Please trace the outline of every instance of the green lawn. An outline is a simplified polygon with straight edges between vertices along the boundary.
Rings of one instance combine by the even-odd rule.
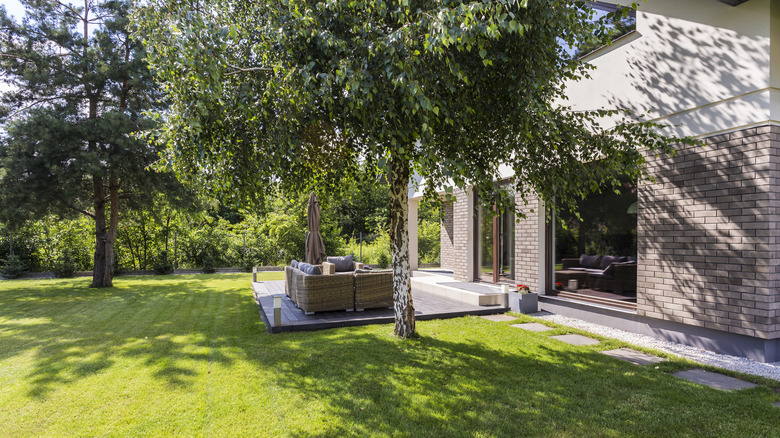
[[[160,436],[435,436],[504,437],[527,436],[780,436],[780,409],[771,405],[780,399],[777,382],[757,379],[758,388],[728,394],[674,378],[668,373],[691,366],[678,360],[656,366],[639,367],[604,356],[596,351],[624,345],[614,340],[592,347],[574,347],[549,339],[548,335],[576,331],[563,328],[544,334],[530,333],[476,317],[418,323],[419,339],[404,341],[393,338],[391,324],[303,333],[268,335],[250,293],[251,274],[224,275],[117,277],[113,289],[89,289],[89,279],[0,281],[0,434],[4,436]],[[282,273],[272,273],[265,279],[280,279]]]

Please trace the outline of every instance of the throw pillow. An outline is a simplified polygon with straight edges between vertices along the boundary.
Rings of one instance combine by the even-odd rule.
[[[293,259],[290,264],[293,268],[298,268],[299,262],[294,259]]]
[[[599,269],[601,256],[599,255],[588,255],[584,254],[580,256],[579,263],[581,267],[591,269]]]
[[[348,272],[353,270],[353,255],[337,257],[327,257],[327,262],[335,264],[335,272]]]
[[[298,263],[298,269],[299,269],[306,274],[311,275],[319,275],[323,274],[319,266],[301,262],[302,263]]]

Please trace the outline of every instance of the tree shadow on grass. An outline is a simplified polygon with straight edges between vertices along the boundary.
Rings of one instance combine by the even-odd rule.
[[[393,338],[391,325],[271,335],[264,331],[247,285],[241,282],[212,282],[209,278],[155,277],[141,281],[131,280],[111,290],[92,290],[67,282],[0,292],[0,360],[27,353],[33,357],[26,377],[29,397],[43,401],[59,389],[129,362],[133,373],[147,374],[174,389],[191,390],[213,363],[229,371],[236,360],[256,370],[262,380],[246,383],[249,392],[281,388],[278,398],[252,407],[272,412],[270,421],[292,436],[354,436],[377,435],[442,436],[605,435],[662,435],[673,423],[677,435],[699,435],[703,430],[718,436],[769,436],[780,416],[766,399],[767,388],[753,390],[754,398],[702,388],[676,379],[652,367],[635,367],[588,349],[573,349],[543,335],[528,333],[477,318],[419,322],[420,339],[405,341]],[[294,410],[306,413],[308,409],[321,410],[302,421],[284,419]],[[223,415],[233,415],[227,400],[216,400]]]
[[[241,293],[237,290],[217,293],[200,278],[185,277],[145,278],[130,278],[127,286],[121,279],[114,280],[118,287],[102,289],[87,288],[87,280],[53,281],[43,285],[34,281],[0,293],[0,360],[30,351],[34,352],[33,364],[27,375],[30,386],[28,395],[36,399],[44,399],[58,387],[92,376],[114,365],[118,359],[140,358],[154,376],[175,387],[188,387],[196,373],[189,364],[200,362],[227,363],[231,360],[223,354],[220,347],[228,343],[215,328],[221,318],[238,311]]]
[[[357,330],[341,330],[326,334],[286,335],[297,353],[266,356],[259,362],[276,370],[279,377],[276,383],[302,395],[304,401],[327,400],[325,422],[313,429],[310,424],[289,432],[294,436],[356,436],[379,435],[442,436],[473,436],[477,430],[486,436],[593,435],[625,436],[632,435],[654,436],[668,433],[668,420],[658,421],[672,413],[680,415],[680,434],[698,435],[701,430],[712,430],[722,436],[750,429],[759,435],[771,429],[772,425],[752,420],[737,425],[720,422],[711,425],[712,413],[743,402],[732,394],[694,387],[651,367],[639,367],[621,362],[590,349],[572,351],[547,338],[537,337],[539,343],[517,340],[522,336],[517,329],[504,328],[505,343],[498,350],[477,339],[447,340],[431,336],[405,342]]]

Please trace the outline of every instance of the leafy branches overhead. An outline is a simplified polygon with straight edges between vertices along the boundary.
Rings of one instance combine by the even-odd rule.
[[[339,186],[344,174],[353,174],[359,162],[381,166],[389,184],[389,218],[395,276],[397,331],[400,312],[410,316],[406,196],[407,184],[413,171],[426,179],[426,198],[437,200],[436,188],[452,185],[476,188],[481,202],[509,204],[493,186],[503,163],[514,169],[517,192],[527,199],[535,193],[550,206],[576,207],[575,200],[615,179],[615,171],[635,176],[643,173],[643,158],[636,148],[644,146],[654,151],[669,152],[668,144],[680,140],[658,136],[655,125],[629,121],[607,129],[598,122],[621,115],[618,110],[574,111],[565,105],[565,84],[587,77],[589,67],[571,56],[564,47],[578,47],[584,42],[609,44],[612,32],[609,25],[624,9],[596,18],[585,0],[390,1],[354,0],[279,0],[259,3],[230,0],[208,2],[151,0],[138,10],[136,18],[151,61],[173,104],[157,137],[167,145],[167,161],[183,175],[196,175],[216,187],[237,187],[248,196],[276,183],[295,188],[313,186],[327,190]],[[414,331],[412,322],[402,329],[404,337]]]
[[[158,133],[169,146],[168,161],[184,175],[198,174],[216,187],[240,187],[249,193],[276,181],[292,186],[336,184],[359,158],[381,163],[390,150],[406,160],[429,181],[429,191],[452,180],[457,186],[476,185],[490,202],[491,181],[498,177],[498,163],[511,164],[522,193],[537,192],[544,200],[577,198],[617,167],[640,172],[638,145],[665,148],[668,139],[656,137],[653,125],[630,123],[603,130],[597,121],[618,111],[575,112],[564,105],[564,83],[585,77],[588,70],[561,47],[600,38],[605,45],[612,36],[607,24],[626,11],[622,9],[595,20],[585,2],[552,0],[476,2],[278,1],[261,4],[226,0],[211,2],[169,2],[159,0],[137,12],[150,57],[173,102],[164,130]],[[599,166],[582,165],[597,159],[604,160]]]

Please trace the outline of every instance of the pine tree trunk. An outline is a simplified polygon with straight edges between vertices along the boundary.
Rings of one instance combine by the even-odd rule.
[[[111,287],[111,278],[106,279],[106,243],[107,239],[105,201],[105,191],[102,176],[93,176],[94,200],[95,241],[96,242],[94,257],[93,278],[92,287]]]
[[[408,205],[409,164],[406,160],[393,154],[390,160],[390,233],[393,274],[393,288],[395,323],[394,331],[395,335],[404,338],[412,337],[415,332],[415,322],[410,280],[411,276],[409,256]]]

